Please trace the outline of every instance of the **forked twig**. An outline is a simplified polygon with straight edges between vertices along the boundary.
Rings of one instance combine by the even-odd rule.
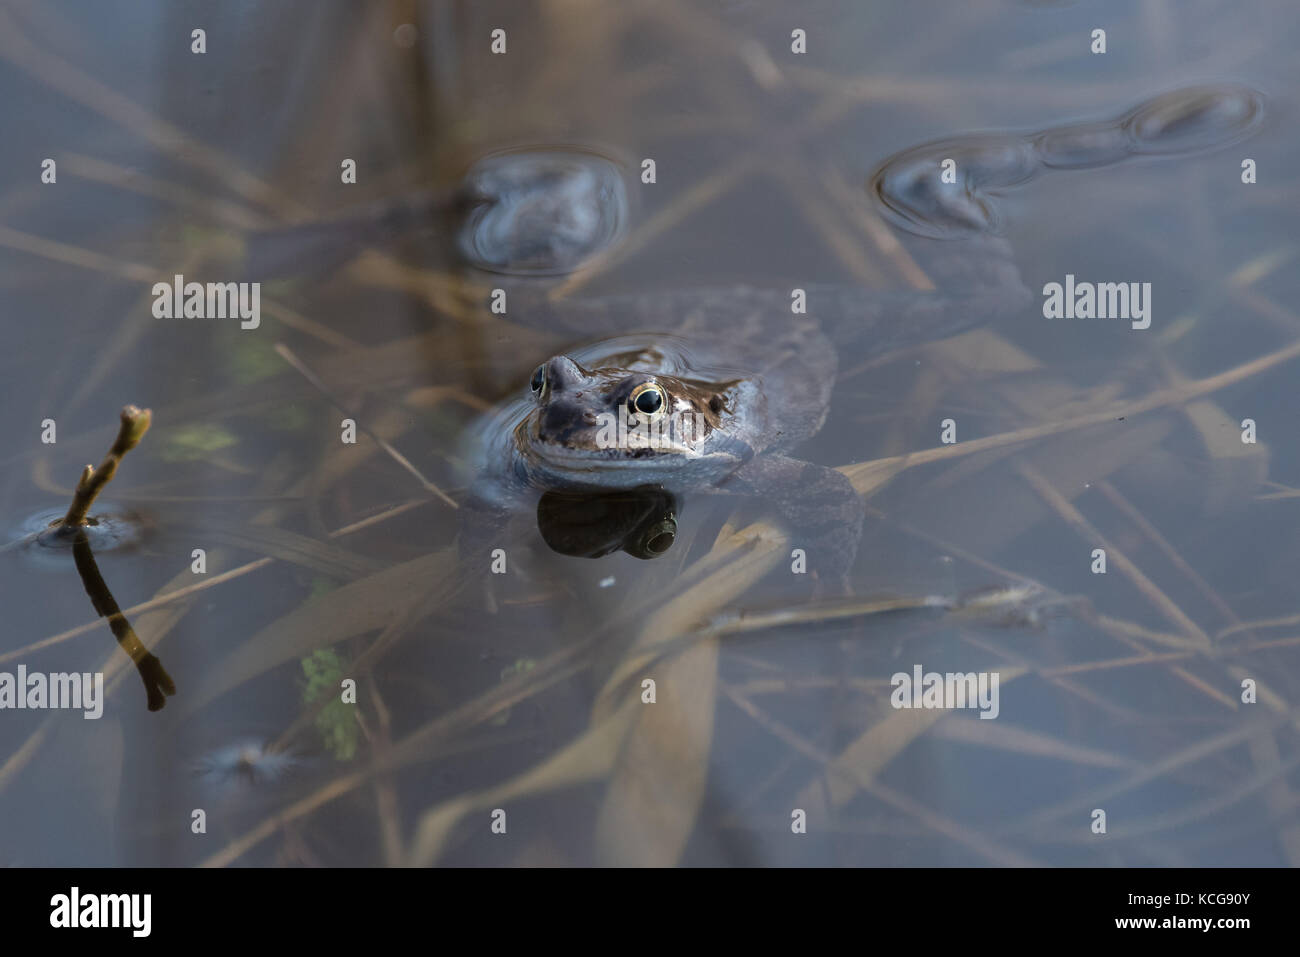
[[[123,456],[137,445],[151,424],[151,411],[147,409],[142,410],[133,405],[126,405],[121,412],[121,426],[115,442],[97,469],[88,464],[85,468],[77,485],[71,505],[60,525],[72,528],[87,525],[87,514],[96,497],[112,479]]]

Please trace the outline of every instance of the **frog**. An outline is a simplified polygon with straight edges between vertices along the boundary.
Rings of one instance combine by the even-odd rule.
[[[833,466],[800,459],[797,448],[821,429],[830,410],[841,350],[859,359],[948,337],[1024,309],[1031,300],[1004,240],[986,238],[977,243],[956,243],[955,257],[940,257],[932,275],[939,284],[935,290],[892,293],[833,283],[800,286],[806,310],[796,309],[792,287],[745,285],[670,288],[554,301],[544,294],[515,301],[511,312],[529,323],[576,336],[571,346],[539,359],[528,376],[470,428],[466,459],[471,480],[462,523],[462,554],[487,545],[482,528],[491,529],[541,495],[559,491],[577,496],[655,488],[681,501],[702,493],[755,497],[765,502],[804,554],[811,577],[843,591],[861,539],[865,507],[846,475]]]

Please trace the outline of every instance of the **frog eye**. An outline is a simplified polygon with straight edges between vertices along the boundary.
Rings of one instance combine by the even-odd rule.
[[[542,389],[545,383],[545,365],[543,364],[536,368],[532,376],[530,384],[531,388],[534,393],[539,393]]]
[[[661,413],[665,405],[665,395],[663,390],[657,383],[649,382],[637,387],[631,394],[628,401],[629,410],[634,413],[638,413],[653,417]]]

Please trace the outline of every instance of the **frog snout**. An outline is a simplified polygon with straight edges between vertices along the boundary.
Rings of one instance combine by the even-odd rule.
[[[567,356],[555,356],[547,362],[546,375],[546,380],[552,393],[570,391],[581,388],[588,375],[580,366]]]
[[[538,427],[538,436],[542,441],[557,442],[567,442],[576,432],[596,426],[598,420],[596,412],[583,406],[579,403],[553,396],[540,412]]]

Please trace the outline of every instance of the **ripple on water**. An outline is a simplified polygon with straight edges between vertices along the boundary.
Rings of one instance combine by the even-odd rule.
[[[982,135],[954,138],[913,147],[886,160],[871,177],[870,190],[885,217],[906,231],[933,238],[960,238],[975,232],[997,232],[1002,222],[996,199],[1000,192],[1019,186],[1048,170],[1096,168],[1114,164],[1132,157],[1185,155],[1223,147],[1247,137],[1258,129],[1263,117],[1264,97],[1258,91],[1239,85],[1192,86],[1156,96],[1113,120],[1063,125],[1028,134]],[[944,160],[955,160],[956,182],[943,183]]]
[[[1033,141],[1039,160],[1044,166],[1054,169],[1083,169],[1110,165],[1128,158],[1132,151],[1132,141],[1123,126],[1112,122],[1105,122],[1061,127],[1047,130],[1037,135]]]
[[[464,188],[471,207],[459,234],[459,248],[469,262],[486,271],[524,275],[556,275],[571,272],[611,246],[625,231],[628,209],[627,195],[620,166],[597,153],[579,149],[516,150],[495,154],[480,161],[468,172]]]
[[[56,526],[66,513],[66,508],[44,510],[26,519],[15,531],[25,554],[40,564],[64,566],[71,561],[71,553],[75,538],[74,534]],[[127,549],[139,544],[144,536],[144,523],[138,515],[105,502],[82,528],[94,554]]]
[[[1264,96],[1256,90],[1239,86],[1188,88],[1155,97],[1136,108],[1123,122],[1132,140],[1133,153],[1140,155],[1169,155],[1190,153],[1222,147],[1238,141],[1256,130],[1263,118]]]
[[[956,234],[997,231],[1001,221],[992,197],[996,191],[1019,185],[1038,173],[1039,162],[1032,144],[1023,138],[1012,136],[971,136],[925,144],[895,156],[878,171],[872,182],[873,193],[895,221],[911,232],[935,238],[948,238]],[[941,178],[943,161],[953,159],[958,182],[945,184]]]

